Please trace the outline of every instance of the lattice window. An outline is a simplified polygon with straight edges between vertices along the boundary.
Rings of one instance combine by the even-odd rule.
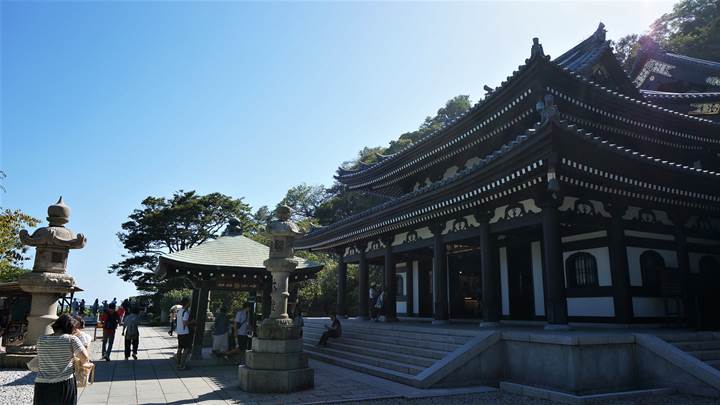
[[[566,267],[568,286],[572,288],[585,287],[598,287],[598,279],[597,262],[594,256],[591,254],[583,252],[579,252],[571,255],[566,261]]]

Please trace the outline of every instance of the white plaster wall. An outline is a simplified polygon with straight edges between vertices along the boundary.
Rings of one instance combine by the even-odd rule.
[[[423,227],[415,230],[417,233],[419,239],[425,239],[432,238],[433,236],[432,232],[430,231],[429,227]]]
[[[407,295],[407,290],[406,292],[407,286],[407,274],[405,273],[396,273],[398,277],[402,278],[403,287],[404,295]],[[403,268],[405,267],[404,265]]]
[[[403,300],[403,301],[398,300],[396,303],[396,313],[400,314],[404,314],[407,312],[407,308],[406,301]]]
[[[651,210],[655,215],[656,220],[661,223],[667,225],[675,225],[670,220],[666,212],[658,210]],[[627,220],[633,220],[637,218],[641,208],[630,206],[627,210],[623,218]]]
[[[559,211],[563,211],[574,210],[576,201],[580,198],[576,197],[568,196],[563,198],[563,202],[558,209]],[[594,200],[588,200],[593,207],[596,213],[597,213],[604,217],[611,217],[611,215],[606,211],[602,202]]]
[[[656,297],[632,297],[634,317],[664,317],[665,313],[664,304],[662,298]]]
[[[401,233],[395,235],[392,243],[392,246],[395,246],[403,244],[406,239],[407,235],[407,233]]]
[[[687,240],[688,243],[693,243],[697,244],[706,245],[716,246],[720,245],[720,240],[707,239],[703,238],[688,237]]]
[[[580,297],[576,298],[568,298],[568,316],[586,316],[607,317],[611,317],[615,316],[614,309],[613,297]]]
[[[642,280],[640,264],[640,257],[642,253],[648,250],[653,250],[660,254],[663,258],[667,267],[678,267],[676,251],[660,249],[652,249],[637,247],[627,247],[628,264],[631,286],[642,286]]]
[[[468,228],[471,227],[476,227],[479,225],[475,219],[474,215],[468,215],[463,217],[467,222]],[[453,232],[453,226],[455,222],[455,219],[451,219],[446,222],[445,227],[442,233],[443,234],[447,234]]]
[[[419,314],[419,294],[420,296],[419,289],[419,265],[418,261],[413,261],[413,287],[412,285],[413,291],[413,311],[415,314]]]
[[[627,236],[642,238],[651,239],[671,241],[674,241],[675,239],[674,235],[662,234],[658,233],[644,232],[632,230],[625,230],[624,233]]]
[[[479,157],[475,157],[468,159],[465,163],[465,168],[469,168],[475,165],[481,161],[481,158]]]
[[[696,274],[700,274],[700,259],[705,256],[711,256],[720,262],[720,255],[714,255],[706,253],[700,253],[690,252],[689,254],[690,268],[690,272]]]
[[[540,207],[538,207],[533,199],[520,200],[519,203],[523,205],[524,208],[527,213],[539,213],[542,211]],[[504,218],[505,216],[505,211],[508,206],[507,204],[502,206],[498,207],[494,210],[493,218],[490,219],[489,223],[495,223]]]
[[[607,247],[599,247],[596,248],[563,252],[563,266],[569,256],[578,252],[585,252],[594,256],[597,262],[598,278],[598,282],[599,286],[612,286],[611,278],[611,274],[609,256],[609,251]],[[567,276],[566,278],[566,287],[567,285]]]
[[[500,270],[501,282],[501,291],[502,313],[504,315],[509,315],[509,290],[508,275],[507,254],[507,250],[504,246],[499,249]]]
[[[531,251],[534,294],[534,300],[535,316],[544,316],[545,314],[544,288],[543,283],[541,241],[535,241],[531,243]]]

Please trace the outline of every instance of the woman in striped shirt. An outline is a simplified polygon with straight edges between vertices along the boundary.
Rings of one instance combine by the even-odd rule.
[[[37,343],[39,371],[35,381],[34,396],[34,405],[75,405],[77,401],[77,391],[74,376],[73,358],[77,357],[83,362],[87,362],[89,358],[87,351],[79,338],[73,335],[76,329],[76,322],[69,314],[63,314],[50,326],[55,330],[53,334],[39,337]]]

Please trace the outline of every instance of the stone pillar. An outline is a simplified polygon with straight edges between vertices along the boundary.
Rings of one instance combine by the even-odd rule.
[[[406,295],[406,316],[414,316],[414,302],[413,275],[413,261],[407,261],[406,266],[406,289],[405,287]]]
[[[291,212],[289,207],[281,206],[276,211],[276,220],[271,222],[268,227],[271,236],[270,255],[264,264],[273,277],[271,315],[258,326],[256,335],[252,340],[252,350],[246,352],[246,364],[239,367],[240,388],[244,391],[262,393],[287,393],[312,388],[314,384],[314,370],[308,367],[307,357],[303,352],[302,328],[293,324],[287,313],[288,285],[289,277],[299,262],[294,256],[294,240],[302,235],[297,226],[290,220]]]
[[[381,239],[385,246],[384,265],[384,300],[383,304],[384,308],[385,322],[397,322],[397,290],[396,269],[392,251],[392,244],[393,240],[392,236],[386,236]]]
[[[434,317],[433,324],[441,324],[449,322],[449,318],[447,296],[447,266],[446,247],[442,233],[445,227],[445,223],[431,224],[430,229],[434,236],[433,243],[433,289]]]
[[[567,302],[565,290],[565,285],[564,270],[562,258],[562,250],[560,231],[560,223],[558,207],[558,203],[556,199],[551,199],[542,204],[543,255],[547,285],[546,289],[547,293],[546,299],[547,317],[548,323],[544,329],[557,330],[569,329],[567,315]]]
[[[36,230],[31,235],[24,229],[18,234],[22,244],[36,248],[33,270],[20,276],[18,280],[19,289],[31,294],[31,305],[28,317],[28,328],[22,346],[8,347],[8,353],[0,355],[0,363],[4,366],[16,367],[23,366],[36,352],[37,337],[53,332],[50,326],[57,318],[57,300],[75,289],[75,281],[66,271],[69,250],[84,248],[87,239],[81,234],[76,234],[63,225],[68,222],[71,210],[63,201],[61,196],[57,203],[48,207],[48,226]]]
[[[369,320],[369,267],[366,254],[366,249],[367,245],[364,243],[360,243],[357,247],[359,251],[358,283],[358,298],[359,296],[358,305],[358,318],[362,320]]]
[[[347,264],[344,259],[342,250],[338,251],[337,281],[337,305],[336,312],[339,317],[347,318],[347,306],[346,301],[347,291]]]
[[[500,293],[501,289],[500,284],[500,270],[495,259],[496,253],[496,246],[494,245],[490,231],[489,221],[492,216],[491,212],[485,211],[479,211],[475,216],[479,226],[481,258],[482,296],[482,314],[483,318],[480,327],[495,327],[499,325],[500,307]]]
[[[619,323],[627,324],[632,322],[634,316],[633,309],[628,262],[623,220],[627,207],[619,203],[608,203],[605,208],[611,215],[610,224],[608,228],[609,255],[611,270],[611,278],[613,289],[613,299],[615,315]]]
[[[202,358],[202,350],[205,333],[205,324],[207,317],[207,311],[209,300],[209,288],[207,282],[202,281],[199,290],[198,288],[199,293],[197,299],[197,305],[194,299],[192,305],[195,311],[190,313],[192,313],[196,323],[194,328],[195,332],[193,339],[192,355],[195,360]]]

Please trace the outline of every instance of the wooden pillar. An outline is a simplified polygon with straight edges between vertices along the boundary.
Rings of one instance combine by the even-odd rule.
[[[690,268],[689,253],[687,245],[687,240],[684,226],[688,219],[687,213],[679,212],[671,212],[671,219],[674,224],[674,232],[678,267],[680,278],[680,283],[682,291],[682,307],[683,315],[688,323],[694,323],[689,315],[695,312],[694,308],[690,308],[689,280],[690,274]]]
[[[205,326],[209,297],[209,284],[206,282],[202,282],[200,286],[198,297],[198,303],[197,303],[194,315],[196,323],[195,326],[195,333],[193,339],[192,355],[197,359],[202,357],[202,349],[205,332]]]
[[[384,267],[384,298],[383,307],[386,322],[397,322],[397,302],[396,269],[392,251],[393,236],[389,235],[382,238],[382,241],[385,246]]]
[[[406,284],[405,288],[406,304],[406,316],[413,316],[414,310],[414,300],[413,277],[413,261],[407,261],[406,266]]]
[[[347,291],[347,264],[343,257],[344,249],[339,249],[338,252],[337,281],[337,295],[336,310],[337,316],[347,318],[347,306],[346,301]]]
[[[195,287],[192,292],[191,300],[190,311],[189,315],[191,319],[195,319],[199,302],[199,296],[200,294],[199,281],[198,284],[193,287]]]
[[[482,293],[482,312],[483,320],[480,325],[483,327],[493,327],[498,326],[499,320],[501,303],[500,290],[501,292],[500,279],[500,270],[495,257],[497,252],[490,233],[489,221],[492,217],[492,213],[484,210],[475,214],[476,219],[479,224],[481,259]]]
[[[623,217],[626,211],[627,206],[617,203],[610,203],[606,205],[606,210],[611,214],[610,225],[608,228],[609,256],[611,269],[611,278],[613,290],[613,298],[615,317],[619,323],[631,323],[634,317],[632,299],[626,243],[624,231]]]
[[[554,199],[549,199],[542,204],[543,251],[544,261],[545,278],[547,282],[547,294],[546,298],[547,318],[548,323],[545,328],[548,329],[568,329],[567,308],[567,304],[561,242],[559,213],[558,209],[559,203]]]
[[[444,223],[431,224],[430,229],[434,236],[433,245],[433,280],[434,324],[448,323],[449,319],[447,296],[447,263],[446,248],[442,232],[445,226]]]
[[[269,319],[272,309],[272,291],[273,287],[272,280],[270,280],[265,282],[263,290],[262,299],[262,313],[263,319]]]
[[[359,296],[358,305],[358,318],[364,320],[369,320],[369,270],[366,253],[367,244],[362,243],[357,246],[359,253],[358,284],[358,298]]]

